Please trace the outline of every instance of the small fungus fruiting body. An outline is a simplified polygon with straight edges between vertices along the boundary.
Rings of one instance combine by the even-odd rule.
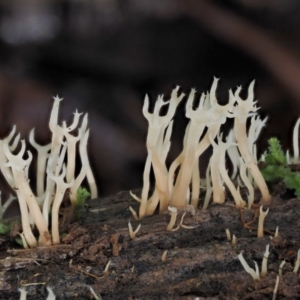
[[[18,300],[26,300],[27,298],[27,291],[23,287],[19,289],[20,295],[20,299]],[[47,287],[48,295],[46,299],[47,300],[55,300],[56,298],[56,297],[51,288],[49,287]],[[30,285],[29,283],[28,285]]]
[[[280,278],[277,274],[275,286],[274,288],[272,300],[276,300],[278,290]]]
[[[285,266],[286,261],[284,260],[283,260],[280,265],[279,268],[279,277],[282,277],[282,272],[284,264]]]
[[[261,204],[259,212],[260,210],[258,225],[257,236],[258,238],[262,238],[264,235],[264,222],[265,218],[267,215],[269,211],[269,209],[268,209],[265,211],[263,211],[263,204],[262,206]]]
[[[181,218],[179,225],[179,227],[186,229],[194,229],[195,227],[194,226],[190,226],[183,224],[183,221],[186,214],[186,212],[184,212]]]
[[[234,247],[237,243],[237,239],[235,234],[233,234],[232,239],[232,244]]]
[[[267,274],[267,262],[269,254],[270,254],[269,249],[269,245],[267,245],[266,248],[266,250],[263,257],[261,271],[261,278],[264,278]]]
[[[106,265],[104,269],[103,273],[106,274],[108,273],[110,265],[111,265],[111,260],[109,260]]]
[[[19,288],[19,291],[21,295],[20,296],[20,300],[26,300],[27,296],[27,290],[26,292],[25,288],[21,288],[20,290]]]
[[[251,269],[245,260],[241,252],[238,256],[238,257],[240,261],[246,272],[247,272],[251,275],[254,280],[259,280],[262,278],[266,277],[267,273],[267,262],[269,254],[270,254],[269,249],[269,245],[267,245],[266,248],[266,250],[263,257],[261,269],[261,273],[259,274],[257,263],[254,261],[255,266],[255,270]],[[280,273],[279,274],[281,277]]]
[[[279,228],[277,225],[275,232],[274,237],[278,237],[279,235]]]
[[[164,262],[166,261],[166,257],[168,252],[168,250],[165,250],[162,255],[161,257],[161,261]]]
[[[231,234],[229,229],[227,227],[226,232],[226,236],[228,241],[231,241]]]
[[[245,260],[241,252],[238,256],[238,258],[240,261],[246,272],[250,274],[254,280],[260,280],[260,277],[257,264],[254,260],[255,267],[255,270],[249,267],[249,266]]]
[[[294,273],[297,273],[298,270],[300,265],[300,248],[297,253],[297,258],[294,269],[293,270]]]
[[[133,231],[131,223],[129,221],[128,225],[130,238],[133,239],[135,238],[137,233],[140,229],[141,228],[141,224],[139,224],[135,231]]]
[[[98,296],[95,292],[91,286],[89,286],[89,289],[91,293],[95,300],[102,300],[101,296]]]

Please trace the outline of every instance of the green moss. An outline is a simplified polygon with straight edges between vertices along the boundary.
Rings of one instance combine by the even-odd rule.
[[[266,181],[273,182],[280,180],[284,182],[287,188],[294,190],[297,197],[300,198],[300,173],[298,172],[292,171],[288,164],[287,164],[285,155],[279,142],[277,138],[270,138],[268,141],[269,145],[268,152],[264,154],[266,167],[261,168],[261,172]]]
[[[79,187],[77,191],[76,201],[75,206],[75,215],[77,219],[80,215],[80,212],[84,206],[84,204],[86,200],[90,195],[90,192],[86,189],[82,187]]]
[[[295,195],[296,193],[297,198],[300,198],[300,173],[291,171],[289,175],[288,173],[287,175],[283,180],[287,187],[291,189],[295,190]]]
[[[15,241],[20,245],[23,247],[24,247],[23,243],[22,238],[18,237],[16,239],[15,237]]]
[[[286,158],[279,141],[277,138],[273,137],[268,140],[269,146],[268,151],[265,155],[265,162],[269,165],[286,165]]]
[[[12,224],[8,224],[0,223],[0,234],[3,235],[8,234],[6,233],[10,232],[12,226],[10,225]]]

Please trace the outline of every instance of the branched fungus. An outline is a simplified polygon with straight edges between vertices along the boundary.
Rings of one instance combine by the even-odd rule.
[[[256,262],[254,261],[255,266],[255,270],[249,267],[249,266],[245,260],[241,252],[238,256],[238,258],[240,261],[246,272],[250,274],[254,280],[260,280],[259,272],[258,267]]]
[[[241,197],[240,193],[239,193],[238,189],[236,189],[229,176],[228,175],[225,165],[225,155],[227,150],[231,145],[232,147],[232,143],[227,141],[226,143],[222,142],[220,136],[218,136],[218,144],[216,144],[211,138],[211,143],[213,146],[215,159],[217,162],[216,164],[212,164],[211,168],[212,168],[211,172],[214,173],[220,174],[224,182],[227,186],[231,193],[234,199],[235,203],[238,208],[241,208],[245,206],[245,203]],[[216,201],[219,200],[214,198],[214,202],[221,203],[221,202]],[[214,194],[217,189],[213,186]],[[213,170],[213,168],[217,167],[217,170]],[[222,197],[225,198],[225,195]],[[222,189],[223,191],[223,187],[222,185]]]
[[[245,207],[245,202],[241,197],[239,189],[235,187],[227,173],[225,162],[225,155],[227,151],[233,163],[233,169],[232,180],[236,177],[238,166],[240,166],[240,175],[249,192],[248,199],[248,208],[252,206],[254,199],[254,188],[253,184],[257,184],[261,191],[263,204],[269,202],[270,194],[256,163],[256,147],[255,143],[259,134],[267,119],[262,120],[255,114],[258,109],[255,105],[253,93],[254,82],[250,84],[247,100],[242,100],[239,95],[241,88],[238,88],[236,92],[229,91],[229,102],[225,105],[218,105],[216,94],[218,79],[215,77],[209,93],[202,93],[198,105],[193,104],[196,92],[193,88],[188,97],[186,105],[186,117],[190,120],[185,131],[182,151],[167,169],[166,158],[171,144],[170,140],[173,124],[172,120],[177,106],[182,99],[184,95],[178,96],[178,87],[173,91],[169,102],[164,102],[163,97],[159,96],[152,114],[148,112],[149,106],[149,100],[147,95],[143,107],[143,113],[149,123],[147,139],[147,146],[148,154],[145,165],[143,179],[144,183],[141,198],[132,195],[134,199],[140,202],[139,215],[130,208],[135,218],[141,219],[146,215],[152,215],[159,204],[159,213],[166,211],[168,206],[185,209],[190,204],[197,210],[200,194],[200,188],[204,187],[200,179],[199,162],[204,151],[212,144],[214,149],[206,174],[206,194],[203,209],[207,207],[212,193],[214,202],[221,203],[225,202],[223,180],[233,196],[237,207]],[[221,125],[225,123],[227,119],[234,117],[234,130],[231,131],[225,144],[218,137],[218,144],[213,140],[220,135]],[[152,196],[148,198],[150,187],[150,174],[152,166],[155,178],[155,187]],[[167,115],[161,116],[160,111],[163,106],[169,104]],[[250,127],[247,135],[246,123],[249,116],[253,116]]]
[[[84,178],[88,176],[88,181],[91,188],[93,188],[93,195],[97,194],[87,155],[87,143],[89,132],[87,129],[87,115],[85,115],[78,133],[77,138],[69,133],[78,126],[81,114],[76,111],[74,117],[72,124],[68,127],[64,121],[61,127],[58,124],[58,112],[61,99],[54,96],[54,102],[50,118],[49,126],[52,133],[52,140],[51,144],[44,146],[37,144],[34,138],[34,130],[30,131],[29,139],[30,143],[38,151],[37,166],[37,196],[35,196],[29,184],[28,172],[32,157],[31,151],[27,151],[28,158],[24,159],[26,145],[24,140],[21,141],[21,148],[17,156],[12,153],[18,144],[20,138],[19,134],[12,140],[15,133],[15,126],[7,138],[0,141],[0,168],[10,186],[13,187],[17,194],[21,213],[21,218],[23,231],[22,236],[24,245],[28,244],[29,247],[35,247],[39,244],[44,245],[56,244],[60,243],[59,230],[59,209],[68,188],[71,192],[70,197],[71,202],[74,206],[76,199],[77,191]],[[79,150],[82,166],[80,172],[75,179],[75,169],[76,145],[76,141],[80,141]],[[39,243],[33,233],[32,226],[36,226],[39,232]],[[51,231],[48,230],[50,212],[52,219],[51,226]],[[11,202],[8,200],[7,205]]]
[[[39,231],[42,245],[51,245],[51,237],[48,230],[47,225],[41,211],[37,201],[28,183],[28,179],[25,174],[25,169],[31,160],[32,156],[31,152],[28,150],[28,159],[24,160],[22,157],[25,151],[25,141],[21,140],[22,147],[18,155],[13,155],[10,151],[6,142],[3,146],[4,152],[8,160],[7,166],[11,167],[13,176],[15,183],[19,200],[20,207],[23,220],[22,221],[23,229],[25,237],[30,247],[36,246],[35,238],[34,238],[30,229],[29,221],[29,217],[27,207],[28,206],[31,216]],[[30,241],[27,240],[28,237]]]
[[[130,238],[133,239],[134,239],[137,233],[140,229],[141,228],[141,224],[139,224],[135,231],[133,231],[131,223],[129,221],[128,225]]]
[[[248,139],[246,131],[246,122],[250,112],[255,112],[259,109],[255,106],[256,100],[254,103],[254,91],[253,93],[254,85],[254,80],[250,85],[248,91],[248,97],[246,100],[242,100],[239,95],[241,88],[240,86],[235,93],[235,97],[238,104],[235,108],[234,115],[235,115],[234,124],[234,129],[237,142],[239,150],[241,154],[248,169],[251,173],[262,194],[262,200],[264,204],[270,203],[271,197],[268,188],[262,175],[258,168],[258,167],[249,147]]]
[[[170,136],[172,128],[172,123],[171,121],[178,105],[184,97],[184,94],[178,95],[179,86],[173,90],[170,101],[164,102],[163,100],[163,96],[159,96],[154,109],[153,114],[149,113],[149,97],[146,95],[143,109],[143,113],[149,124],[147,139],[146,143],[148,151],[148,157],[144,172],[144,188],[143,188],[139,214],[139,218],[142,218],[146,213],[147,207],[149,204],[153,207],[151,201],[154,202],[154,211],[159,199],[160,207],[160,212],[166,211],[169,203],[169,196],[167,176],[168,172],[165,163],[165,158],[169,149],[169,143],[168,136]],[[155,175],[156,180],[155,185],[155,200],[148,200],[149,182],[149,176],[151,165]],[[160,111],[163,106],[169,104],[168,111],[165,116],[160,116]]]

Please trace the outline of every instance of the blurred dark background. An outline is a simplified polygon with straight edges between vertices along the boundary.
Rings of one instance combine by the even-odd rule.
[[[261,149],[266,148],[266,138],[275,135],[281,139],[285,149],[290,146],[292,127],[300,113],[300,2],[296,0],[229,0],[225,1],[161,0],[91,0],[31,1],[5,0],[0,2],[0,136],[5,137],[14,123],[26,140],[31,128],[35,127],[37,140],[44,145],[50,138],[48,122],[54,94],[63,97],[60,114],[61,120],[71,121],[75,109],[89,113],[89,125],[91,129],[89,148],[92,164],[98,184],[100,197],[122,191],[142,187],[142,175],[146,154],[145,144],[147,124],[141,112],[144,96],[148,92],[153,104],[158,94],[170,95],[171,90],[178,84],[186,94],[193,86],[200,92],[209,90],[213,76],[221,78],[218,90],[219,103],[226,103],[228,89],[241,85],[246,89],[251,80],[256,79],[256,95],[263,116],[269,115],[268,127],[264,129],[260,142]],[[171,157],[181,149],[185,120],[183,103],[176,117]]]

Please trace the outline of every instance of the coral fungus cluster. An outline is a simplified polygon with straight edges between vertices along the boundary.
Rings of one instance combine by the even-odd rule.
[[[26,146],[24,140],[21,140],[21,148],[17,155],[13,154],[19,143],[20,139],[20,134],[13,139],[16,129],[14,127],[9,136],[0,141],[0,169],[6,180],[17,194],[20,209],[23,232],[21,235],[24,247],[36,247],[38,244],[43,245],[60,244],[59,225],[59,210],[67,190],[69,190],[71,204],[75,206],[77,190],[85,177],[87,177],[92,197],[97,197],[97,189],[93,175],[90,166],[87,154],[87,144],[89,133],[87,126],[87,114],[84,116],[79,129],[78,126],[81,114],[76,111],[74,114],[74,119],[72,124],[68,126],[63,121],[62,126],[58,125],[58,116],[59,106],[61,99],[55,97],[50,119],[49,126],[52,133],[52,140],[50,144],[42,146],[36,143],[34,139],[34,129],[30,132],[29,143],[37,150],[36,193],[33,192],[29,182],[29,169],[33,156],[31,152],[27,150],[27,159],[24,158]],[[81,169],[79,174],[75,174],[75,167],[77,152],[76,142],[79,142],[79,154],[81,161]],[[32,229],[35,225],[39,233],[39,240],[37,241]],[[76,137],[70,134],[78,127],[78,133]],[[48,219],[51,211],[51,222]],[[51,230],[48,228],[51,223]]]
[[[196,209],[199,201],[201,179],[200,178],[199,162],[205,150],[212,144],[213,151],[206,174],[206,190],[207,196],[203,208],[207,208],[211,192],[214,203],[221,203],[225,202],[224,183],[230,191],[238,208],[246,205],[239,192],[239,187],[233,183],[233,179],[238,179],[240,183],[248,189],[248,204],[250,208],[254,200],[254,185],[258,187],[262,195],[262,204],[268,204],[271,198],[265,181],[257,166],[255,142],[267,119],[261,120],[257,114],[258,108],[254,99],[254,81],[250,85],[248,91],[248,97],[244,100],[240,98],[241,87],[238,87],[234,94],[230,89],[228,104],[222,106],[217,102],[216,93],[218,81],[215,77],[209,93],[202,93],[199,104],[195,105],[195,96],[196,92],[193,88],[188,97],[186,105],[186,117],[190,119],[185,132],[182,151],[168,168],[166,164],[166,158],[171,144],[170,139],[172,131],[173,119],[177,107],[185,95],[179,93],[179,87],[174,88],[169,101],[164,101],[163,96],[159,96],[152,113],[149,112],[149,99],[146,95],[143,109],[143,113],[149,123],[147,142],[148,155],[145,166],[143,179],[144,183],[141,198],[131,194],[140,204],[138,218],[153,214],[158,204],[160,213],[165,212],[169,206],[179,208],[183,208],[190,205]],[[234,127],[229,134],[225,142],[222,141],[222,126],[228,118],[234,118]],[[228,174],[225,163],[226,152],[231,159],[234,171],[231,178]],[[155,188],[153,194],[149,198],[150,177],[151,167],[155,177]],[[168,109],[165,115],[161,115],[161,108],[168,104]],[[247,131],[247,120],[250,116],[251,120],[250,125]],[[132,213],[137,217],[136,213],[131,209]],[[236,173],[239,168],[239,177]]]

